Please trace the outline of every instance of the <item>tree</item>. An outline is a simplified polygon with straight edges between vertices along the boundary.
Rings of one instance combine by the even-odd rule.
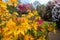
[[[39,1],[36,1],[32,4],[35,9],[37,9],[35,8],[39,5],[40,6],[41,5]]]
[[[46,13],[46,6],[44,5],[39,6],[38,4],[37,8],[36,8],[40,16],[43,18],[45,13]]]
[[[49,1],[46,7],[46,12],[44,16],[44,20],[48,21],[52,21],[52,10],[55,5],[54,6],[54,2],[50,1]]]

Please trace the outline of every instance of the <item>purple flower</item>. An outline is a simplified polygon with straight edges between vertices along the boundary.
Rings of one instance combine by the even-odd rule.
[[[26,12],[27,10],[31,10],[31,4],[19,4],[18,6],[18,10],[22,12]]]

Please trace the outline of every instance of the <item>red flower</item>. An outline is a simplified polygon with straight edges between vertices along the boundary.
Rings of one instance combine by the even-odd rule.
[[[41,20],[38,21],[38,24],[42,24],[43,22],[42,18]]]

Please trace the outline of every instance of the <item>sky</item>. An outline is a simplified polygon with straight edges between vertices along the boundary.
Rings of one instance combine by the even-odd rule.
[[[45,4],[49,1],[51,0],[21,0],[22,3],[33,3],[34,1],[38,1],[42,4]]]
[[[41,4],[45,4],[49,2],[47,1],[53,1],[51,0],[19,0],[23,3],[33,3],[35,1],[39,1]],[[7,0],[3,0],[5,1]]]

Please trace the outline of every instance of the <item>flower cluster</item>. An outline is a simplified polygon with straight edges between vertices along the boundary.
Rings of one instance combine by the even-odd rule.
[[[55,32],[55,26],[56,24],[54,23],[49,24],[49,23],[41,19],[41,17],[38,15],[38,12],[36,10],[31,11],[32,10],[26,9],[26,11],[28,14],[20,14],[20,11],[25,11],[25,9],[26,7],[25,6],[27,5],[24,4],[22,5],[19,3],[19,5],[18,5],[18,1],[17,0],[8,0],[7,2],[0,1],[0,40],[47,40],[47,38],[46,38],[47,36],[46,36],[47,34],[46,33],[48,33],[48,32]],[[17,8],[16,6],[18,5],[18,9]],[[20,17],[19,15],[21,15]],[[20,11],[17,10],[20,10]],[[21,8],[22,7],[22,8]],[[25,7],[25,8],[24,7]]]
[[[28,10],[31,10],[31,4],[19,4],[18,6],[18,10],[24,12]]]

